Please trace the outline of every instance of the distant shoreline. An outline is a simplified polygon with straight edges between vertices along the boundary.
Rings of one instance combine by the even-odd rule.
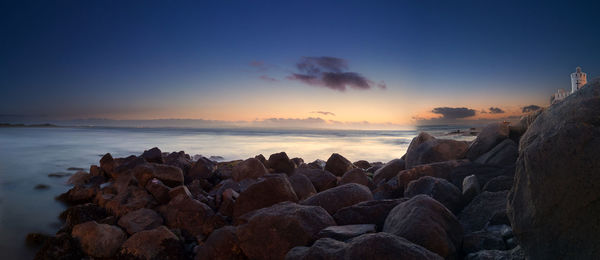
[[[0,128],[4,128],[21,127],[59,127],[59,126],[52,124],[47,123],[43,124],[28,124],[30,125],[22,124],[16,124],[4,123],[0,123]]]

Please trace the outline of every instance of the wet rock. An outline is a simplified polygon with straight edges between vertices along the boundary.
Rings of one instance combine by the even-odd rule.
[[[332,226],[322,229],[317,235],[317,237],[322,238],[330,238],[342,241],[345,241],[358,236],[368,233],[376,233],[376,226],[373,224],[358,224],[356,225],[352,225]]]
[[[463,230],[460,224],[454,215],[440,203],[426,195],[417,195],[409,200],[396,206],[395,208],[391,210],[384,223],[383,232],[390,233],[402,237],[431,251],[445,258],[457,257],[462,242]]]
[[[288,179],[294,190],[299,200],[303,200],[315,194],[316,194],[316,190],[310,179],[307,176],[302,174],[295,173],[288,177]]]
[[[405,159],[407,170],[415,166],[425,164],[461,159],[465,157],[465,154],[468,148],[467,142],[447,139],[432,139],[420,144],[410,151],[407,152]]]
[[[284,173],[289,174],[293,173],[295,166],[294,164],[289,158],[285,152],[279,152],[281,153],[276,153],[271,155],[268,160],[268,164],[270,168],[274,170],[275,173]]]
[[[38,185],[34,186],[34,189],[38,190],[42,190],[50,188],[49,187],[49,186],[45,184],[36,184]]]
[[[339,181],[337,185],[341,185],[351,183],[355,183],[360,184],[366,186],[370,186],[369,178],[367,177],[366,173],[363,169],[357,168],[355,168],[345,173]]]
[[[463,227],[466,233],[474,232],[484,228],[495,218],[506,217],[506,208],[508,191],[501,191],[497,192],[483,192],[474,198],[463,210],[459,215],[459,220]]]
[[[118,224],[120,226],[125,230],[131,235],[144,230],[148,230],[153,229],[163,224],[163,220],[161,216],[153,210],[144,208],[129,213],[125,215],[119,219]]]
[[[339,209],[333,216],[333,217],[338,225],[368,224],[375,224],[380,229],[381,229],[387,216],[392,209],[400,203],[408,200],[403,198],[404,199],[381,200],[360,202],[354,205]]]
[[[208,179],[212,177],[214,172],[216,169],[216,164],[212,161],[204,157],[200,157],[193,165],[185,176],[185,184],[190,183],[195,180],[202,179]]]
[[[464,178],[462,185],[462,193],[464,200],[466,203],[470,202],[473,198],[479,194],[481,190],[479,182],[476,175],[471,175]]]
[[[38,260],[47,259],[59,259],[78,260],[84,258],[84,254],[81,249],[78,241],[66,233],[59,233],[56,237],[52,237],[46,240],[43,245],[41,249],[37,252],[34,259]]]
[[[482,190],[484,191],[495,192],[500,191],[509,190],[512,188],[513,182],[513,177],[511,176],[498,176],[488,181],[485,185]]]
[[[125,233],[118,227],[105,224],[99,224],[94,221],[91,221],[73,226],[72,236],[80,241],[82,250],[88,255],[95,257],[113,257],[126,239]]]
[[[55,172],[57,173],[52,173],[48,174],[48,177],[56,178],[60,178],[68,176],[71,176],[72,174],[73,173],[63,172]]]
[[[185,252],[179,238],[164,226],[159,226],[153,229],[141,231],[134,234],[124,242],[119,252],[119,259],[163,259],[168,260],[185,259]]]
[[[317,192],[321,192],[334,187],[337,185],[337,178],[331,173],[327,171],[319,169],[305,168],[297,168],[294,174],[302,174],[309,178]]]
[[[350,161],[341,155],[336,153],[333,153],[329,158],[327,161],[324,169],[330,172],[336,176],[343,176],[343,174],[356,167],[350,162]]]
[[[351,183],[332,188],[314,195],[301,202],[301,204],[306,205],[319,206],[325,209],[328,213],[332,215],[340,209],[345,207],[354,205],[361,202],[371,200],[373,199],[372,195],[368,187],[355,183]]]
[[[509,123],[493,123],[485,126],[481,131],[473,142],[468,149],[466,156],[469,160],[474,161],[479,157],[489,151],[503,141],[509,137]]]
[[[215,229],[224,225],[224,220],[217,216],[209,206],[186,195],[182,194],[170,200],[166,207],[166,211],[161,212],[168,227],[181,229],[186,237],[195,237],[198,235],[208,235]]]
[[[66,183],[67,185],[71,185],[80,186],[85,185],[92,176],[86,172],[82,171],[80,171],[69,177],[69,178]]]
[[[232,226],[225,226],[212,232],[203,245],[199,249],[196,255],[196,260],[225,260],[246,259],[240,247],[236,232],[236,228]]]
[[[562,101],[549,107],[537,117],[520,140],[520,155],[517,161],[514,185],[510,193],[508,208],[514,234],[529,259],[592,259],[600,256],[600,224],[598,216],[600,209],[600,130],[600,81],[594,80]]]
[[[408,185],[404,193],[404,197],[411,198],[420,194],[428,195],[439,202],[451,211],[457,213],[462,208],[461,193],[459,189],[444,179],[427,176],[424,176],[415,181],[411,181]]]
[[[164,163],[162,156],[162,153],[160,149],[156,147],[154,147],[152,148],[144,151],[141,156],[143,158],[148,162],[161,164]]]
[[[371,165],[368,161],[364,160],[360,160],[355,162],[354,161],[353,165],[361,169],[365,170],[371,167]]]
[[[108,217],[109,216],[108,212],[104,209],[95,204],[91,203],[87,203],[74,206],[67,209],[60,214],[60,218],[65,221],[66,230],[70,232],[73,226],[87,222],[92,221],[96,221],[98,222]]]
[[[84,171],[84,168],[76,167],[68,167],[67,170],[70,171]]]
[[[482,164],[499,165],[503,166],[506,165],[511,165],[515,163],[517,159],[518,155],[518,148],[516,143],[510,139],[505,139],[489,151],[478,157],[474,162]]]
[[[237,233],[243,253],[250,259],[283,259],[287,252],[292,248],[296,246],[303,246],[308,244],[315,239],[317,233],[324,228],[336,224],[328,213],[322,207],[301,205],[291,202],[282,202],[267,208],[260,209],[241,216],[240,220],[243,224],[237,227]]]
[[[169,194],[170,190],[170,188],[162,183],[161,181],[155,178],[154,178],[147,182],[147,183],[145,187],[148,192],[154,197],[159,204],[163,204],[168,203],[171,198]]]
[[[25,241],[27,245],[32,246],[37,246],[42,245],[47,241],[53,237],[49,235],[38,233],[30,233],[28,234],[27,235]]]
[[[373,183],[378,184],[382,182],[382,181],[386,182],[397,175],[399,172],[405,169],[405,161],[401,159],[394,159],[387,163],[383,166],[374,172],[373,179]]]
[[[233,167],[232,176],[233,181],[239,181],[250,178],[256,179],[268,173],[268,171],[262,163],[257,159],[253,158],[249,158]]]
[[[235,203],[233,213],[234,219],[248,212],[273,205],[280,202],[287,201],[297,202],[298,199],[289,181],[283,176],[273,176],[275,177],[270,177],[251,185],[246,191],[241,192]]]

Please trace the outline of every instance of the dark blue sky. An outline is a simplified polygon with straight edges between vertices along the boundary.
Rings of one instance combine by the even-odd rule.
[[[462,106],[479,110],[495,105],[509,112],[530,104],[544,105],[557,87],[569,88],[569,73],[578,65],[593,76],[600,75],[599,3],[567,1],[561,3],[509,1],[276,1],[268,2],[240,1],[1,1],[0,9],[0,114],[47,116],[53,118],[200,118],[216,120],[248,120],[273,117],[307,118],[315,110],[333,111],[337,116],[336,120],[408,123],[412,117],[425,114],[435,107]],[[387,89],[371,88],[357,90],[337,91],[319,83],[313,84],[290,79],[302,57],[338,57],[347,63],[345,69],[377,84],[385,83]],[[351,110],[359,104],[361,114]]]

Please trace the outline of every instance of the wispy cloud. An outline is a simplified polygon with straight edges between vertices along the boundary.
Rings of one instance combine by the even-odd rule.
[[[450,107],[435,107],[431,112],[435,114],[441,114],[443,119],[458,119],[470,117],[475,116],[476,112],[474,109],[472,109],[464,107],[456,107],[458,108]]]
[[[490,107],[489,109],[489,113],[494,114],[501,114],[506,112],[500,108],[496,107]]]
[[[261,75],[259,78],[262,80],[269,82],[278,82],[279,80],[268,76],[266,75]]]
[[[376,83],[356,72],[350,72],[347,60],[339,58],[322,56],[324,57],[303,57],[296,65],[298,72],[288,76],[287,79],[299,81],[308,85],[324,87],[339,91],[344,91],[349,88],[363,90],[369,89],[376,87],[383,89],[387,88],[386,84],[383,81]]]
[[[321,115],[329,116],[327,115],[335,116],[335,113],[326,111],[312,111],[309,113],[323,114]]]
[[[536,105],[529,105],[527,106],[526,106],[522,108],[522,112],[525,113],[531,112],[541,109],[541,107]]]

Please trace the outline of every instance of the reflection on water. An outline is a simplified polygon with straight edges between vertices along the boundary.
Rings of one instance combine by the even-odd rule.
[[[139,155],[144,150],[156,146],[165,152],[178,151],[182,150],[191,155],[200,154],[207,156],[222,156],[224,160],[245,159],[261,153],[267,157],[273,153],[284,151],[291,157],[300,157],[307,161],[318,159],[326,160],[334,152],[340,153],[352,161],[362,160],[386,162],[403,155],[413,137],[417,134],[417,130],[391,131],[346,131],[324,130],[275,130],[253,129],[171,129],[121,128],[0,128],[0,251],[5,259],[31,259],[36,250],[25,247],[24,238],[27,233],[33,232],[54,233],[60,224],[58,216],[65,207],[54,200],[54,197],[69,189],[64,183],[66,178],[47,177],[51,173],[67,172],[68,167],[79,167],[88,169],[90,164],[97,164],[102,154],[109,152],[116,157],[122,157],[134,154]],[[439,135],[457,128],[437,127],[419,130]],[[39,190],[33,189],[37,184],[46,184],[50,188]],[[454,138],[469,140],[473,137],[459,137]]]

